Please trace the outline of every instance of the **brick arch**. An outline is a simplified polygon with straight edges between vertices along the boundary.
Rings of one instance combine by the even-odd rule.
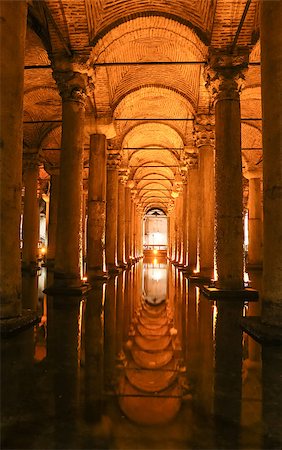
[[[91,44],[95,45],[107,34],[120,25],[125,24],[139,18],[158,17],[162,17],[166,19],[172,20],[192,30],[205,45],[209,45],[210,41],[210,31],[202,29],[205,27],[200,17],[195,14],[193,18],[192,16],[193,8],[190,9],[190,16],[189,18],[188,8],[186,8],[186,18],[183,14],[183,7],[181,13],[178,14],[167,12],[168,4],[164,5],[163,10],[159,9],[159,11],[155,5],[154,9],[151,9],[151,4],[147,9],[144,0],[142,4],[135,2],[133,8],[140,10],[128,14],[129,10],[128,6],[129,2],[123,2],[124,8],[120,10],[118,16],[116,9],[112,9],[112,13],[107,15],[96,28],[95,36],[91,39]],[[174,2],[174,7],[179,2]]]

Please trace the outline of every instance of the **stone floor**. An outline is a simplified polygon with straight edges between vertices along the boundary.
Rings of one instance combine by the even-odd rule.
[[[173,450],[184,449],[281,449],[281,346],[262,346],[243,333],[239,325],[241,314],[254,315],[259,311],[260,304],[243,305],[240,301],[212,302],[202,295],[199,289],[172,266],[166,267],[156,262],[147,264],[140,263],[108,281],[106,290],[101,283],[85,297],[43,297],[40,291],[38,305],[43,315],[39,325],[1,341],[2,449],[118,449],[122,450],[151,449]],[[149,367],[141,381],[134,362],[134,373],[126,378],[126,371],[130,369],[132,350],[138,345],[139,331],[147,327],[154,330],[159,339],[149,347],[142,343]],[[120,385],[122,379],[130,380],[137,388],[134,395],[126,399]],[[156,391],[150,390],[150,364],[159,364],[158,375],[151,382],[156,384]],[[127,408],[121,410],[122,400],[130,400],[135,416],[130,418]],[[173,351],[173,359],[168,367],[164,361],[166,351]],[[177,396],[181,406],[174,412],[168,411]],[[253,287],[259,288],[260,277],[250,275]],[[146,303],[148,299],[158,305],[155,309]],[[163,333],[171,337],[168,347]],[[143,425],[144,417],[154,425]],[[172,368],[177,372],[170,377]]]

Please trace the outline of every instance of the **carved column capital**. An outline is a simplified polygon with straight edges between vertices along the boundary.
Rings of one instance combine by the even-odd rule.
[[[71,101],[81,103],[84,105],[87,97],[87,89],[88,79],[87,74],[83,74],[69,70],[59,71],[61,70],[56,70],[53,72],[53,76],[56,82],[61,96],[63,101]]]
[[[193,137],[195,144],[197,148],[204,146],[214,146],[215,136],[214,132],[215,128],[215,119],[213,115],[200,114],[195,117],[194,124]]]
[[[129,173],[130,172],[129,169],[122,167],[121,168],[120,166],[118,175],[119,177],[119,181],[124,185],[126,185],[127,181],[128,181]]]
[[[239,100],[239,94],[242,88],[245,77],[245,72],[248,66],[249,58],[249,50],[245,47],[238,47],[235,52],[231,54],[227,50],[210,48],[209,51],[208,65],[206,69],[206,85],[210,90],[215,102],[218,101],[228,99],[235,100]]]
[[[108,149],[107,158],[107,168],[111,170],[118,169],[120,165],[121,161],[121,156],[119,152],[120,151]]]
[[[37,167],[41,164],[41,158],[38,152],[35,152],[31,153],[23,153],[23,171],[25,171],[29,169],[33,169]]]

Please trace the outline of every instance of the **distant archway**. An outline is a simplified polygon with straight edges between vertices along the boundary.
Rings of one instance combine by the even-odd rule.
[[[149,209],[146,213],[144,217],[143,238],[143,244],[144,252],[148,252],[154,255],[158,254],[159,252],[166,253],[167,249],[168,241],[168,236],[167,217],[164,211],[160,208],[155,207]]]

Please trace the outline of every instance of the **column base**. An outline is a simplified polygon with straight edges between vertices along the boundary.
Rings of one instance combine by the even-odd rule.
[[[92,289],[91,284],[87,283],[76,286],[67,285],[63,286],[58,285],[56,282],[54,284],[44,289],[43,292],[44,293],[48,295],[74,296],[78,296],[83,295]]]
[[[26,329],[35,325],[40,322],[40,318],[38,316],[34,311],[30,310],[23,310],[21,315],[17,316],[18,317],[4,319],[0,319],[1,329],[1,337],[5,338],[9,337]]]
[[[281,345],[282,341],[282,327],[267,324],[262,322],[261,317],[255,316],[247,317],[241,318],[240,323],[241,328],[248,334],[260,343],[265,344],[277,345]]]
[[[258,301],[259,295],[258,291],[252,288],[236,289],[231,290],[225,289],[219,289],[215,287],[212,287],[205,285],[201,287],[201,292],[211,300],[221,300],[226,301],[230,300],[249,301]]]
[[[246,264],[246,271],[262,271],[263,269],[263,268],[262,264]]]
[[[36,262],[25,263],[27,262],[22,262],[22,264],[21,268],[22,272],[28,273],[34,275],[39,271],[41,267],[40,268]]]
[[[108,266],[107,270],[109,275],[109,276],[117,274],[121,272],[122,270],[122,268],[118,266],[112,265],[114,266]]]
[[[187,276],[191,282],[202,284],[205,283],[210,283],[211,279],[211,277],[205,274],[200,272],[196,272],[192,271],[189,269],[187,273]]]
[[[119,262],[121,263],[118,263],[118,267],[122,270],[124,270],[127,266],[127,264],[123,262]]]

